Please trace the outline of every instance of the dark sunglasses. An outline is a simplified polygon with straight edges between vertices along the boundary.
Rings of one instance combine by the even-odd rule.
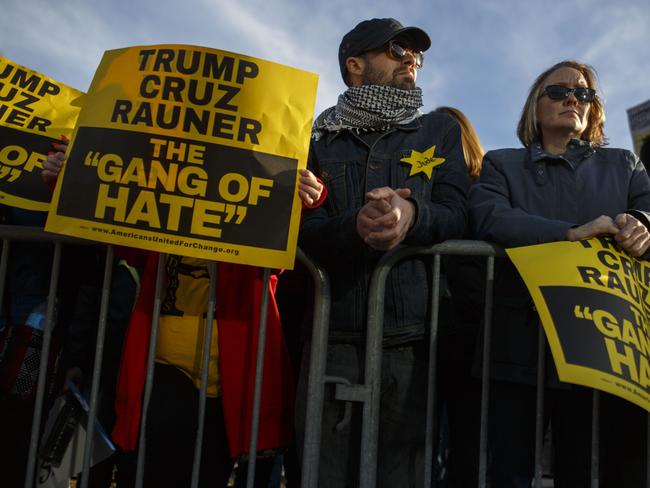
[[[591,102],[595,99],[596,92],[594,89],[583,87],[577,87],[571,88],[560,85],[550,85],[545,87],[542,95],[546,94],[551,100],[565,100],[572,92],[576,99],[580,102],[586,103]]]
[[[415,65],[416,69],[420,69],[423,65],[424,57],[423,53],[403,46],[398,41],[392,40],[388,42],[386,50],[389,56],[394,59],[399,61],[403,60],[405,56],[409,53],[415,58]]]

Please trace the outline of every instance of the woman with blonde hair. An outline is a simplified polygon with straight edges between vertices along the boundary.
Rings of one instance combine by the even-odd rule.
[[[464,113],[457,108],[445,106],[440,106],[434,112],[446,113],[453,117],[459,123],[461,130],[461,137],[465,159],[470,175],[472,182],[476,181],[479,176],[482,164],[482,160],[485,152],[478,136],[474,128]]]
[[[605,147],[603,103],[597,92],[595,71],[590,66],[574,61],[563,61],[542,72],[532,85],[516,132],[524,148],[491,151],[486,154],[479,182],[472,187],[470,195],[470,226],[474,238],[494,242],[507,248],[566,240],[575,241],[602,235],[612,236],[623,250],[633,257],[648,257],[650,244],[650,181],[641,163],[630,151]],[[499,260],[495,274],[492,342],[490,371],[491,381],[489,436],[490,465],[488,473],[492,487],[529,487],[533,476],[536,403],[537,345],[539,317],[524,283],[509,261]],[[544,415],[552,426],[556,488],[590,486],[591,436],[591,390],[560,382],[547,348]],[[643,459],[639,449],[624,461],[620,444],[608,456],[600,455],[604,475],[622,467],[614,458],[627,462]],[[612,477],[611,486],[641,486],[638,480],[626,482],[622,477],[638,471],[635,467]],[[603,394],[603,409],[608,404],[617,410],[634,408]],[[609,435],[608,424],[604,423],[603,441]],[[604,477],[600,486],[608,486]]]

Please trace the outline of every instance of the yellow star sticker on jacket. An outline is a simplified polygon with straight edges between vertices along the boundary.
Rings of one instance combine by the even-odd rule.
[[[432,169],[446,161],[446,158],[434,157],[436,147],[435,145],[421,152],[412,149],[411,156],[403,158],[400,161],[411,165],[411,169],[409,173],[409,177],[419,173],[423,173],[430,179],[432,178]]]

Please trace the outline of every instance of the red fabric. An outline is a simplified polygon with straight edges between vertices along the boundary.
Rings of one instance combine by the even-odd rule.
[[[219,262],[217,286],[217,312],[221,393],[230,452],[233,458],[248,452],[253,402],[262,282],[262,270],[254,267]],[[134,450],[137,444],[153,305],[154,286],[158,254],[150,253],[143,276],[141,292],[127,332],[118,380],[115,405],[117,417],[112,439],[124,450]],[[260,409],[258,449],[263,450],[288,446],[293,436],[294,383],[274,295],[277,278],[272,275],[269,297],[263,383]]]

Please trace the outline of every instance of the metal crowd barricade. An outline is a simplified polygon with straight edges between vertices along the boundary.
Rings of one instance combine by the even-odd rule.
[[[345,401],[363,403],[360,455],[359,488],[374,488],[376,484],[382,348],[385,286],[388,275],[393,266],[406,259],[432,256],[432,276],[430,333],[425,454],[424,461],[424,487],[429,488],[437,484],[433,477],[433,460],[435,449],[436,357],[438,334],[441,255],[483,256],[487,258],[483,336],[478,481],[479,488],[487,488],[489,391],[493,294],[495,258],[505,258],[505,254],[500,247],[482,241],[453,240],[429,247],[400,248],[385,255],[376,266],[369,287],[364,384],[340,384],[340,379],[326,376],[326,358],[328,323],[324,320],[322,328],[314,327],[311,351],[306,417],[307,421],[302,470],[302,488],[318,488],[320,434],[325,384],[337,384],[336,398]],[[542,488],[544,427],[544,370],[546,339],[541,327],[539,333],[537,393],[536,406],[534,487]],[[593,390],[592,419],[591,488],[598,488],[600,393]],[[650,488],[650,449],[648,449],[646,486]],[[648,445],[650,447],[650,413],[647,431]]]
[[[95,242],[47,233],[38,228],[0,225],[0,234],[3,244],[0,260],[0,309],[2,308],[11,241],[28,241],[54,244],[54,255],[48,295],[46,322],[44,330],[41,358],[48,357],[52,336],[53,320],[61,260],[62,245],[67,244],[103,246]],[[113,261],[113,246],[107,246],[105,266],[90,396],[86,441],[84,445],[82,477],[78,488],[87,488],[92,452],[94,426],[97,413],[100,382]],[[136,487],[141,488],[144,481],[145,433],[147,417],[147,406],[151,397],[156,342],[163,294],[163,274],[166,255],[160,253],[158,262],[153,315],[144,392],[136,476]],[[261,320],[259,333],[250,445],[247,487],[253,488],[262,381],[268,298],[269,268],[263,271],[263,285],[264,295],[261,301]],[[24,488],[34,488],[36,479],[40,436],[45,404],[48,361],[41,359],[35,401]],[[207,393],[209,346],[213,332],[211,327],[206,327],[202,357],[201,384],[199,398],[198,424],[191,484],[193,488],[198,486]],[[315,286],[314,323],[316,328],[326,329],[329,315],[329,289],[326,276],[298,249],[297,259],[305,265],[313,277]],[[215,309],[217,263],[209,262],[210,290],[206,322],[212,325]]]
[[[364,385],[338,385],[337,397],[363,404],[361,444],[360,488],[373,488],[376,484],[380,381],[384,298],[386,278],[394,265],[405,259],[432,257],[433,283],[431,297],[430,352],[427,406],[424,485],[428,488],[437,482],[431,478],[435,450],[436,352],[437,348],[441,255],[487,256],[481,414],[481,429],[479,443],[479,488],[487,487],[487,455],[491,318],[495,257],[503,256],[502,250],[487,243],[475,241],[448,241],[431,247],[403,248],[387,254],[381,259],[372,277],[369,293],[366,363]],[[310,272],[315,286],[315,296],[302,472],[302,488],[318,487],[318,461],[320,453],[321,423],[325,384],[336,382],[326,375],[326,358],[329,329],[330,292],[328,277],[299,250],[297,257]],[[44,242],[54,244],[54,249],[41,358],[48,357],[52,334],[52,327],[63,244],[101,245],[95,242],[47,233],[37,228],[13,226],[0,226],[0,238],[4,240],[0,259],[0,309],[5,293],[7,268],[12,241]],[[89,409],[86,440],[84,447],[82,478],[79,488],[87,487],[91,458],[94,426],[98,408],[99,382],[102,362],[113,258],[113,246],[107,246]],[[137,466],[136,487],[141,488],[143,484],[147,406],[151,396],[157,329],[160,313],[165,255],[159,257],[146,381],[145,385]],[[25,488],[33,488],[35,484],[39,444],[45,399],[48,361],[41,361],[30,438]],[[538,355],[538,376],[534,486],[542,487],[542,465],[544,386],[545,336],[540,328]],[[266,312],[261,313],[249,463],[247,487],[253,487],[256,453],[256,434],[258,430],[260,391],[264,350]],[[198,487],[207,386],[207,362],[210,347],[204,347],[197,434],[191,487]],[[594,390],[592,412],[591,488],[598,488],[600,393]],[[217,263],[210,263],[210,296],[206,320],[210,325],[214,316]],[[650,449],[648,449],[646,486],[650,488]],[[212,327],[206,327],[204,345],[210,345]],[[268,289],[269,270],[265,270],[263,291]],[[267,301],[263,296],[262,312],[266,310]],[[646,434],[650,446],[650,421]]]

